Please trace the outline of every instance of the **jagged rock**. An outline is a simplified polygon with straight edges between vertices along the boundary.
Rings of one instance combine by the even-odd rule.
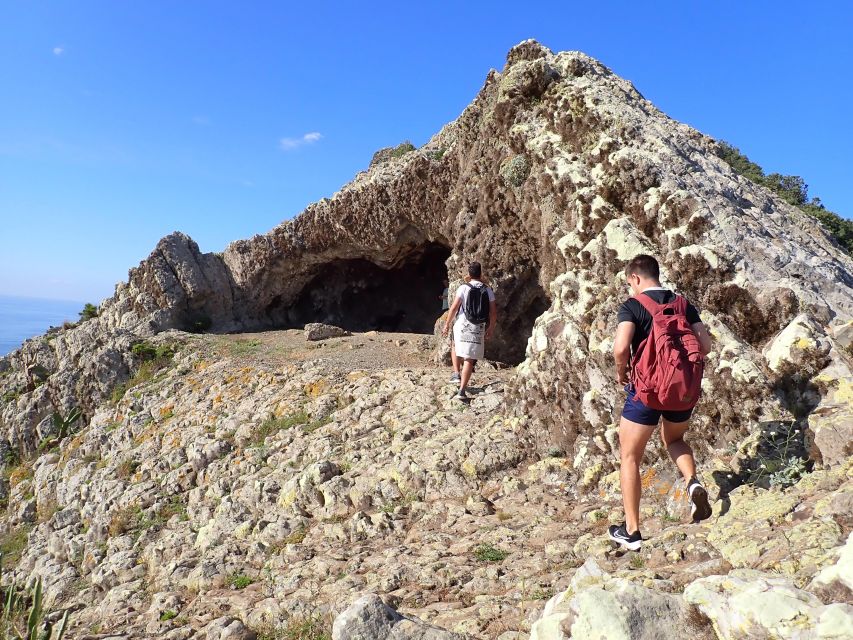
[[[310,323],[305,325],[305,338],[309,341],[318,341],[350,335],[350,333],[339,327],[320,323]]]
[[[710,639],[714,636],[692,615],[689,607],[679,597],[660,593],[621,578],[614,578],[602,570],[594,560],[589,559],[575,573],[568,589],[550,599],[539,619],[533,626],[529,640],[596,640],[600,638],[611,640],[655,640],[661,638]]]
[[[845,587],[848,594],[853,594],[853,532],[848,537],[847,542],[837,550],[837,561],[833,564],[827,566],[816,575],[812,581],[811,588],[818,589],[825,589],[830,588],[839,583]],[[850,600],[848,595],[848,604],[853,604]]]
[[[385,604],[377,594],[368,594],[359,598],[335,619],[332,634],[332,640],[461,640],[465,637],[424,623],[416,618],[404,616]]]
[[[836,465],[844,463],[853,453],[853,359],[843,357],[838,349],[833,348],[829,353],[830,364],[826,367],[812,380],[812,384],[822,387],[823,394],[817,405],[809,415],[808,424],[814,449],[813,456],[825,465]]]
[[[257,634],[245,626],[241,620],[225,616],[212,621],[206,628],[206,640],[256,640]]]
[[[685,589],[684,599],[697,607],[712,620],[717,634],[722,640],[759,639],[774,637],[806,640],[822,638],[840,639],[850,637],[850,631],[853,627],[853,606],[839,603],[825,605],[814,595],[797,588],[789,580],[751,570],[736,570],[725,576],[711,576],[694,581]]]

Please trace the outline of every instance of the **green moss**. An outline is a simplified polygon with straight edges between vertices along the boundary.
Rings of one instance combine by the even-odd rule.
[[[162,622],[170,621],[178,617],[178,613],[173,610],[165,610],[161,615],[159,619]]]

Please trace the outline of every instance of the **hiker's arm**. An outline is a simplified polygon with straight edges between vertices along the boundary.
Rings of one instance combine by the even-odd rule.
[[[461,298],[457,297],[454,301],[447,313],[447,316],[443,330],[443,335],[447,335],[449,333],[450,327],[457,314],[459,307],[461,304]]]
[[[699,340],[701,352],[703,356],[707,356],[713,349],[712,340],[709,332],[702,322],[698,322],[691,325],[692,330]]]
[[[635,331],[636,327],[634,323],[629,321],[623,321],[618,324],[613,348],[616,371],[616,378],[619,383],[623,385],[629,383],[629,372],[630,350],[631,344]]]
[[[486,331],[485,336],[486,339],[490,339],[493,333],[497,318],[497,310],[496,303],[493,299],[490,303],[490,311],[489,324]]]

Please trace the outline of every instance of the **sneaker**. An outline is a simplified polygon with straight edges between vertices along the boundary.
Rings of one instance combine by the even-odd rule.
[[[465,401],[469,399],[465,390],[464,389],[460,389],[459,391],[454,394],[453,398],[458,400]]]
[[[698,481],[695,477],[688,482],[688,493],[691,504],[691,515],[694,523],[707,519],[712,515],[712,509],[709,503],[707,491]]]
[[[460,373],[454,372],[451,376],[449,380],[451,382],[459,382],[461,379]]]
[[[618,525],[611,525],[609,528],[609,538],[624,548],[633,551],[639,551],[641,547],[642,537],[639,530],[632,534],[628,534],[625,523]]]

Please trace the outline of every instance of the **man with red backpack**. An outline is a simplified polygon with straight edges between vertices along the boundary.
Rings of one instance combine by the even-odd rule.
[[[680,296],[661,286],[658,262],[650,255],[637,255],[626,265],[625,274],[634,295],[620,306],[617,317],[618,324],[614,345],[616,377],[628,393],[619,425],[621,460],[620,480],[626,522],[609,527],[609,538],[629,550],[640,550],[642,539],[639,529],[639,513],[641,482],[639,469],[646,445],[658,423],[662,420],[661,436],[670,456],[685,478],[694,522],[706,519],[712,514],[707,492],[697,479],[692,449],[683,439],[694,407],[699,398],[705,357],[711,350],[711,339],[695,307]]]

